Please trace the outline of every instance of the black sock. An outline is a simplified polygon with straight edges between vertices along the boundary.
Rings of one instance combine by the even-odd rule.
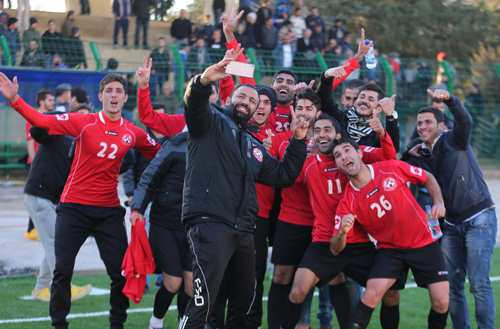
[[[178,318],[179,322],[180,320],[183,316],[184,316],[187,305],[191,298],[188,294],[185,293],[184,289],[184,285],[181,285],[181,287],[178,292],[177,295],[177,300]]]
[[[363,329],[367,328],[371,318],[374,308],[372,308],[366,305],[360,300],[356,306],[354,310],[352,318],[353,318],[353,327],[351,328],[358,329]]]
[[[176,293],[172,293],[167,290],[163,284],[157,292],[155,297],[153,313],[154,316],[159,319],[163,319]]]
[[[283,317],[284,311],[284,306],[288,298],[290,292],[291,286],[290,284],[286,285],[271,283],[268,299],[268,329],[280,329],[280,324]]]
[[[351,317],[351,306],[349,293],[345,283],[335,285],[329,285],[329,295],[331,303],[335,311],[339,325],[340,329],[348,328]]]
[[[298,322],[299,321],[302,309],[302,303],[297,304],[292,302],[291,302],[289,298],[286,303],[284,308],[284,312],[285,316],[283,316],[281,323],[281,328],[286,329],[294,329]]]
[[[382,303],[380,314],[380,322],[383,329],[397,329],[399,324],[400,315],[399,314],[399,305],[392,306],[388,306]]]
[[[431,307],[428,318],[428,328],[431,329],[442,329],[446,327],[447,321],[448,311],[444,313],[439,313],[434,310]]]

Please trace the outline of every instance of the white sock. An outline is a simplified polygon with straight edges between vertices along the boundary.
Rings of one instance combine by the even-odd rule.
[[[154,328],[163,328],[163,318],[161,319],[156,318],[153,314],[150,320],[150,326]]]

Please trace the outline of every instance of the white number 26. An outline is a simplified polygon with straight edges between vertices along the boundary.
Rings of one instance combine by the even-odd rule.
[[[370,208],[373,209],[377,208],[377,214],[378,218],[380,218],[385,215],[385,210],[386,210],[388,211],[392,209],[392,207],[391,203],[387,200],[386,200],[384,195],[383,194],[380,198],[380,204],[376,203],[371,204]],[[382,208],[386,209],[384,210]]]

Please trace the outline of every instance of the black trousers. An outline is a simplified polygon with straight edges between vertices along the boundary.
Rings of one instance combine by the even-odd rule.
[[[254,238],[252,233],[239,231],[223,223],[216,220],[194,224],[188,231],[188,238],[193,256],[193,297],[189,302],[184,316],[181,320],[179,329],[203,329],[213,309],[224,274],[226,274],[229,295],[228,310],[226,326],[232,329],[245,329],[247,318],[254,300],[255,280]]]
[[[90,234],[94,236],[99,250],[100,256],[104,263],[111,280],[110,303],[111,307],[109,320],[112,328],[122,328],[127,316],[126,310],[129,306],[129,300],[122,292],[126,280],[121,274],[121,266],[128,244],[124,219],[125,211],[124,207],[101,207],[69,203],[60,203],[57,208],[57,214],[55,234],[55,250],[56,262],[51,292],[50,311],[53,326],[57,328],[68,328],[66,317],[70,313],[71,301],[71,283],[76,255],[84,242]]]

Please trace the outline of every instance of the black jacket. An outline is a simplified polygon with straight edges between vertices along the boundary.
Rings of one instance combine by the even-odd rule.
[[[232,108],[228,107],[219,108],[208,102],[212,86],[202,86],[199,75],[191,80],[184,97],[186,123],[188,128],[187,161],[183,205],[183,223],[187,225],[209,221],[221,221],[240,231],[253,232],[255,218],[258,212],[258,207],[255,182],[271,186],[286,187],[292,185],[300,172],[306,156],[305,140],[296,140],[292,138],[283,162],[271,157],[265,148],[245,129],[245,125],[239,125],[234,121]]]
[[[492,199],[470,144],[472,128],[472,118],[458,98],[453,96],[445,102],[453,116],[454,122],[453,129],[447,132],[443,132],[434,145],[431,155],[418,158],[410,157],[408,153],[404,153],[403,160],[420,167],[432,173],[436,178],[441,188],[446,208],[446,221],[453,224],[459,224],[481,211],[493,205]]]
[[[322,108],[329,108],[333,109],[333,112],[327,113],[334,117],[340,124],[343,136],[348,136],[347,131],[348,120],[347,117],[347,109],[339,110],[338,106],[329,105],[335,103],[332,86],[333,82],[333,78],[326,78],[322,72],[320,83],[318,87],[317,93],[321,100]],[[399,152],[400,146],[400,135],[399,131],[398,120],[391,121],[386,119],[385,129],[392,139],[396,152]],[[362,137],[358,143],[360,145],[376,147],[381,147],[379,137],[376,132],[372,131],[369,135]]]
[[[132,4],[132,10],[133,12],[137,18],[142,19],[149,19],[149,12],[150,6],[156,6],[156,0],[134,0]]]
[[[58,203],[70,171],[75,149],[75,138],[63,135],[49,135],[46,129],[34,127],[30,127],[30,133],[34,140],[40,144],[31,166],[24,190],[24,193],[50,200],[54,205]],[[49,114],[56,113],[63,113],[61,112],[49,112]]]
[[[153,200],[149,219],[152,223],[178,230],[184,231],[184,226],[181,222],[182,199],[186,162],[186,150],[187,132],[174,136],[164,144],[155,157],[151,161],[149,165],[143,172],[134,194],[131,210],[144,214],[149,202]]]

